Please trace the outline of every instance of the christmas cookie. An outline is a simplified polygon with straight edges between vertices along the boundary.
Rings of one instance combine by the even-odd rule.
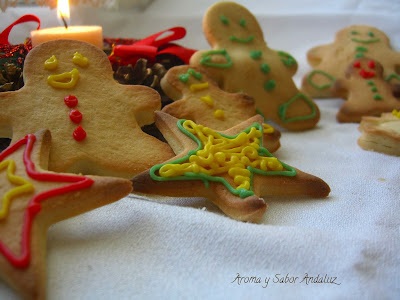
[[[314,176],[302,172],[280,161],[271,155],[262,145],[263,119],[260,115],[256,115],[244,122],[230,129],[220,133],[189,120],[179,120],[163,112],[156,112],[156,123],[176,153],[175,157],[168,161],[157,165],[133,178],[134,191],[170,196],[189,197],[194,195],[207,198],[214,202],[222,211],[232,218],[245,221],[257,222],[263,215],[266,209],[266,204],[262,196],[278,195],[282,196],[305,195],[313,197],[326,197],[330,191],[329,186],[322,180]]]
[[[253,98],[243,93],[229,93],[221,90],[215,82],[203,72],[196,68],[189,66],[179,66],[170,69],[162,80],[161,85],[165,93],[176,102],[164,107],[162,111],[166,112],[179,119],[189,119],[194,121],[198,124],[221,131],[228,129],[248,119],[256,114],[256,110]],[[279,147],[280,132],[273,127],[265,124],[263,140],[263,145],[271,152],[276,151]]]
[[[336,35],[334,42],[330,44],[315,47],[309,50],[307,54],[307,59],[313,70],[303,77],[302,90],[313,97],[321,98],[334,96],[331,88],[336,78],[344,76],[347,66],[356,59],[364,57],[368,57],[378,62],[383,66],[384,70],[383,78],[387,81],[392,84],[400,83],[400,53],[391,49],[389,39],[385,33],[374,27],[363,25],[353,25],[340,30]]]
[[[48,163],[51,139],[50,132],[45,130],[34,134],[30,134],[17,141],[0,154],[0,172],[2,173],[0,187],[1,199],[0,222],[0,274],[2,279],[21,294],[24,299],[46,299],[46,231],[51,224],[77,215],[117,200],[127,195],[132,189],[131,183],[127,179],[108,177],[86,176],[62,173],[55,173],[46,170]]]
[[[340,122],[360,122],[363,116],[378,116],[383,112],[388,112],[400,107],[400,100],[394,97],[392,86],[383,79],[383,69],[381,64],[371,59],[365,57],[357,59],[348,66],[346,73],[346,79],[337,79],[334,84],[332,90],[334,95],[341,97],[347,100],[341,107],[336,119]]]
[[[302,130],[314,127],[318,121],[320,115],[317,105],[307,96],[298,90],[292,79],[297,69],[297,62],[291,55],[282,51],[276,51],[267,47],[263,37],[263,33],[255,17],[244,7],[233,2],[219,2],[209,8],[203,20],[203,31],[209,43],[213,49],[208,51],[198,51],[191,57],[190,64],[197,67],[205,69],[216,81],[222,89],[231,93],[244,92],[252,96],[255,100],[256,108],[268,119],[285,128],[292,130]]]
[[[364,149],[380,152],[392,155],[400,156],[400,111],[395,110],[391,113],[384,113],[379,117],[363,117],[359,129],[363,133],[358,140],[359,146]]]
[[[31,50],[26,59],[24,67],[24,87],[17,91],[0,93],[0,137],[12,137],[13,141],[19,140],[27,134],[44,128],[51,130],[53,137],[53,145],[50,151],[49,170],[60,172],[67,172],[100,175],[108,175],[128,178],[144,170],[173,156],[173,152],[168,145],[142,132],[141,126],[152,123],[154,110],[160,109],[160,98],[157,92],[145,86],[126,86],[116,83],[113,78],[113,73],[107,57],[102,51],[87,43],[73,40],[57,40],[39,45]]]

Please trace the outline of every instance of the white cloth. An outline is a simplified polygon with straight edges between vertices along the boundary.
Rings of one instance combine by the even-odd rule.
[[[321,110],[321,120],[315,129],[304,132],[282,132],[281,147],[275,155],[282,161],[321,178],[329,184],[332,190],[330,196],[324,199],[310,199],[306,197],[274,197],[267,199],[268,209],[260,224],[243,223],[227,218],[208,200],[197,198],[178,199],[161,197],[148,198],[132,195],[117,202],[52,226],[48,233],[48,299],[310,299],[400,299],[400,158],[362,150],[357,144],[359,133],[356,124],[339,124],[334,117],[344,100],[337,99],[316,100]],[[248,7],[257,17],[263,29],[266,41],[271,48],[291,53],[298,61],[300,67],[294,79],[298,85],[302,76],[310,70],[305,57],[307,50],[314,46],[332,41],[337,30],[352,24],[366,24],[378,27],[391,38],[393,49],[400,50],[400,3],[396,1],[364,1],[360,0],[327,2],[314,0],[292,1],[237,1]],[[178,43],[192,48],[205,49],[209,47],[202,33],[201,22],[205,10],[213,1],[153,1],[145,12],[129,11],[107,11],[91,9],[73,9],[71,24],[102,24],[105,36],[141,38],[167,28],[180,25],[187,28],[187,37]],[[28,13],[38,14],[44,27],[57,25],[55,12],[45,8],[33,9],[9,9],[1,15],[0,28],[5,27],[19,16]],[[0,299],[19,299],[4,283],[0,283]],[[320,278],[325,283],[312,283],[306,276]],[[12,37],[16,41],[23,30],[19,29]],[[286,279],[293,282],[280,283],[276,281]],[[264,281],[270,277],[268,287]],[[238,273],[242,278],[239,285]]]

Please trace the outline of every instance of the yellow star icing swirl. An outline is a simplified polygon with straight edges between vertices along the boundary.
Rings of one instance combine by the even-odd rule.
[[[226,136],[211,129],[197,124],[190,120],[178,120],[178,126],[181,131],[197,142],[199,147],[195,150],[191,151],[184,157],[172,162],[154,166],[150,171],[150,175],[153,179],[161,181],[172,180],[203,180],[207,187],[209,181],[217,181],[223,184],[234,194],[243,198],[255,194],[252,190],[252,181],[253,173],[264,175],[274,175],[295,176],[297,172],[293,168],[281,162],[270,154],[267,149],[263,148],[261,144],[263,126],[257,123],[235,136]]]

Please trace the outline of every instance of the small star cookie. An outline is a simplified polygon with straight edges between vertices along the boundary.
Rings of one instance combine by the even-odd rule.
[[[334,84],[332,89],[334,95],[346,99],[346,101],[341,107],[337,115],[338,122],[360,122],[363,116],[377,116],[384,112],[391,112],[392,110],[400,107],[400,100],[394,97],[392,86],[382,78],[383,72],[382,65],[376,61],[366,57],[362,57],[352,62],[348,67],[346,73],[346,79],[342,78],[337,79]]]
[[[179,120],[162,112],[156,112],[156,124],[176,153],[175,157],[168,161],[154,166],[149,170],[138,175],[132,179],[134,190],[140,192],[170,196],[189,197],[194,195],[210,199],[227,215],[237,220],[256,222],[260,220],[266,209],[266,203],[260,196],[278,195],[282,196],[305,195],[316,197],[325,197],[330,193],[330,188],[323,180],[300,171],[280,161],[271,155],[262,145],[263,117],[256,115],[244,122],[230,129],[220,133],[189,120]]]
[[[50,148],[51,136],[49,131],[44,130],[34,134],[30,134],[14,143],[0,154],[0,188],[1,200],[0,223],[0,275],[8,284],[19,292],[24,299],[46,299],[46,230],[52,224],[118,200],[131,192],[132,186],[129,180],[119,178],[76,175],[46,171]]]
[[[333,43],[315,47],[309,50],[307,54],[307,60],[314,69],[303,77],[302,86],[302,90],[313,97],[318,98],[327,98],[335,96],[331,88],[336,78],[344,76],[347,66],[356,59],[364,57],[368,57],[378,62],[383,66],[384,70],[383,78],[390,83],[400,83],[400,75],[399,71],[400,65],[400,53],[391,49],[388,36],[383,32],[375,27],[363,25],[353,25],[342,29],[337,33]]]
[[[203,72],[194,67],[187,66],[178,66],[170,69],[161,81],[161,85],[166,95],[175,101],[175,102],[164,107],[162,111],[180,119],[189,119],[199,124],[221,131],[228,129],[248,119],[256,114],[256,110],[253,98],[243,93],[229,93],[221,90],[215,82]],[[280,132],[272,126],[265,124],[263,139],[263,145],[271,152],[276,151],[280,146]]]
[[[400,113],[397,109],[390,113],[384,113],[379,117],[374,117],[368,116],[362,118],[359,129],[363,133],[358,140],[358,145],[365,150],[370,150],[392,155],[400,156]]]
[[[242,91],[252,96],[255,100],[256,107],[264,116],[280,126],[292,130],[304,130],[314,127],[319,120],[320,115],[317,105],[307,96],[299,91],[292,79],[297,69],[297,62],[291,55],[282,51],[276,51],[267,47],[261,28],[255,17],[244,7],[233,2],[223,2],[212,5],[207,11],[203,20],[203,31],[213,50],[198,51],[191,57],[190,65],[205,69],[210,76],[214,79],[223,90],[233,93]]]
[[[151,88],[140,86],[125,86],[114,82],[111,66],[105,53],[99,49],[87,43],[74,40],[57,40],[42,44],[32,49],[26,58],[24,66],[24,76],[25,86],[17,91],[0,93],[0,136],[12,138],[13,143],[31,132],[35,132],[44,128],[49,129],[54,137],[50,152],[49,171],[115,176],[128,178],[148,168],[173,156],[173,152],[168,145],[142,132],[141,126],[154,122],[154,110],[160,109],[161,104],[159,94]]]

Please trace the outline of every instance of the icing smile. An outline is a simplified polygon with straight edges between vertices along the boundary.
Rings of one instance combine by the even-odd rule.
[[[350,39],[354,42],[363,43],[375,43],[381,41],[379,40],[381,39],[377,38],[366,40],[357,39],[355,38]]]
[[[254,35],[250,35],[249,37],[242,39],[236,37],[232,35],[229,39],[232,41],[237,42],[243,43],[247,43],[251,42],[254,38]]]
[[[67,72],[59,74],[53,75],[48,76],[47,81],[49,85],[56,88],[69,89],[74,88],[78,81],[79,77],[79,72],[75,67],[71,72]]]

